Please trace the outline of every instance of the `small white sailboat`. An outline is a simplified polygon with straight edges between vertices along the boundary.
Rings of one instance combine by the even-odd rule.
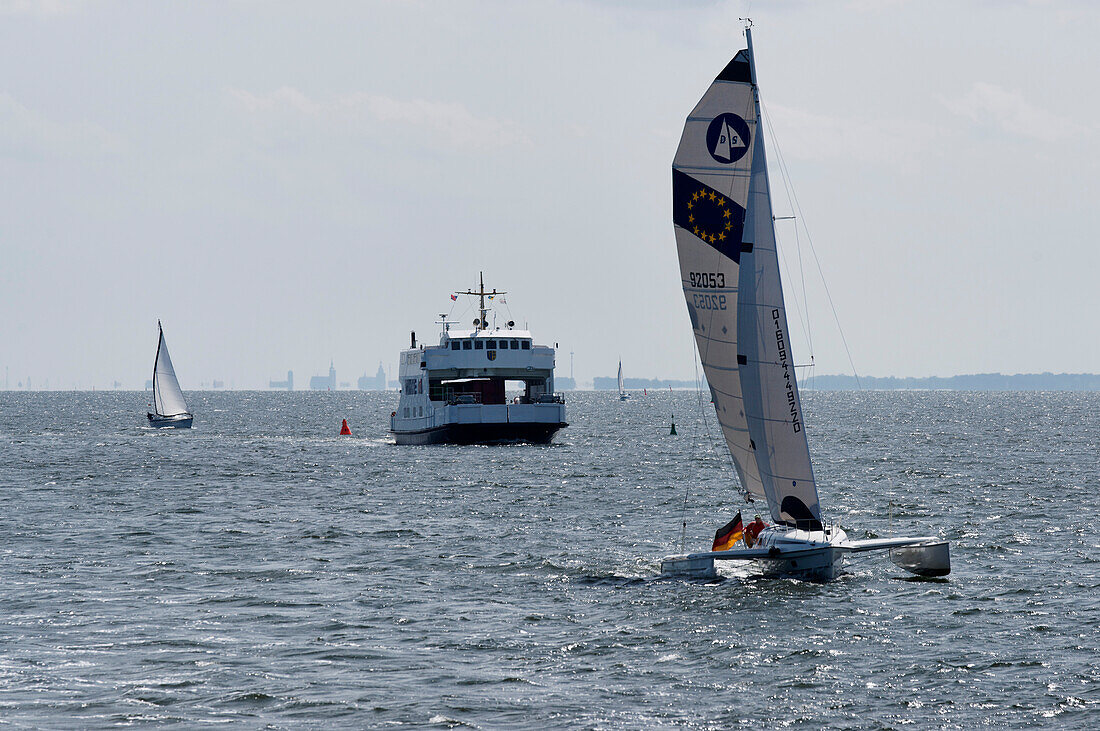
[[[950,571],[949,545],[934,536],[877,540],[850,540],[842,528],[824,521],[806,438],[782,293],[751,33],[746,28],[747,48],[739,52],[718,76],[688,117],[673,163],[673,216],[682,280],[688,311],[716,414],[748,501],[765,500],[773,523],[767,527],[757,524],[749,537],[751,548],[730,548],[741,538],[732,521],[717,534],[711,551],[664,558],[661,571],[674,576],[707,577],[715,575],[715,560],[762,561],[771,573],[819,582],[834,579],[848,553],[889,549],[896,564],[918,575],[939,576]]]
[[[624,386],[624,381],[623,377],[622,364],[620,359],[619,363],[617,381],[619,396],[619,401],[627,401],[630,397],[626,392]]]
[[[189,412],[169,354],[161,324],[158,319],[159,340],[154,366],[152,383],[153,393],[153,412],[147,414],[149,425],[158,428],[192,428],[193,415]]]

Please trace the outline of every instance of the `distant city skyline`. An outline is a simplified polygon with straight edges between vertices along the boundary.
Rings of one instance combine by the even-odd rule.
[[[469,302],[450,293],[485,284],[509,292],[500,314],[528,326],[539,343],[558,343],[557,372],[583,383],[613,372],[620,357],[630,374],[690,381],[697,358],[682,294],[671,219],[671,160],[688,113],[715,75],[744,44],[739,17],[752,16],[772,183],[794,357],[830,373],[857,373],[902,376],[1100,371],[1100,341],[1087,335],[1087,314],[1100,311],[1100,250],[1091,240],[1100,223],[1092,192],[1100,188],[1100,97],[1088,92],[1100,60],[1100,6],[1071,0],[984,2],[603,2],[597,1],[310,4],[289,3],[126,4],[27,0],[0,4],[0,180],[0,360],[7,383],[86,388],[144,384],[151,370],[160,318],[184,389],[221,380],[230,388],[263,388],[291,369],[302,388],[332,360],[346,383],[373,372],[380,359],[391,374],[411,329],[433,343],[440,312],[468,324]]]
[[[1012,373],[988,372],[984,373],[955,374],[920,377],[861,375],[858,379],[848,374],[819,374],[802,377],[799,382],[804,390],[863,390],[938,389],[1012,391],[1100,391],[1100,373]],[[0,390],[15,391],[115,390],[122,391],[149,391],[152,382],[147,380],[142,389],[116,381],[107,386],[43,385],[24,388],[24,380],[5,385]],[[614,375],[596,376],[586,381],[576,381],[567,376],[557,374],[555,381],[559,391],[616,390],[618,379]],[[624,379],[626,390],[661,389],[694,389],[697,381],[656,377],[632,377]],[[231,383],[216,380],[184,388],[185,391],[222,390],[292,390],[305,391],[330,390],[326,388],[287,388],[287,381],[270,381],[266,387],[236,387]],[[357,384],[341,381],[335,391],[397,390],[397,380],[387,379],[383,389],[377,375],[359,377]]]

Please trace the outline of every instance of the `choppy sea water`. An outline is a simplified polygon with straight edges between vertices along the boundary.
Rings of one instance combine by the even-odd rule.
[[[742,727],[1100,727],[1100,531],[1096,527],[1100,393],[807,392],[804,408],[824,507],[854,537],[938,533],[952,541],[953,573],[944,580],[911,580],[879,553],[854,557],[841,579],[825,585],[761,578],[747,569],[730,570],[718,583],[659,578],[659,557],[680,550],[683,515],[688,550],[708,548],[714,530],[743,508],[710,412],[692,392],[654,392],[621,404],[613,393],[569,393],[569,426],[551,446],[396,447],[384,431],[395,394],[234,392],[190,394],[197,427],[188,433],[143,428],[146,393],[3,393],[0,401],[0,725],[65,728],[179,722],[188,726],[227,721],[273,728],[309,726]],[[341,418],[348,418],[354,436],[337,437]],[[679,436],[667,433],[674,413]]]

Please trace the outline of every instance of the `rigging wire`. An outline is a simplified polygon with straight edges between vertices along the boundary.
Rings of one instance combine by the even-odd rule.
[[[793,215],[789,217],[794,220],[794,232],[801,288],[801,303],[795,296],[796,304],[795,310],[803,327],[806,338],[810,356],[811,380],[813,376],[813,366],[815,362],[815,352],[813,344],[812,329],[808,297],[806,292],[805,273],[802,257],[801,240],[799,236],[799,218]],[[780,180],[787,195],[788,207],[793,213],[795,209],[792,192],[793,183],[785,173],[784,169],[780,165]],[[771,125],[770,118],[766,117],[764,121],[768,128],[772,141],[772,145],[776,152],[777,162],[782,157],[779,149],[774,130]],[[788,278],[793,284],[795,280],[789,274],[790,270],[784,253],[781,249],[779,253],[788,272]],[[761,112],[766,115],[766,111],[761,99]]]
[[[799,298],[792,293],[792,297],[797,305],[793,308],[797,316],[798,321],[809,344],[811,362],[813,359],[812,339],[809,330],[809,323],[808,312],[804,319],[802,309],[800,306]],[[795,281],[791,275],[791,270],[784,252],[784,247],[779,247],[778,242],[779,237],[777,233],[776,240],[777,240],[776,249],[783,268],[786,273],[788,280]],[[805,297],[805,292],[803,292],[803,300]],[[775,230],[773,221],[773,231]],[[801,267],[801,259],[799,263]]]
[[[686,551],[686,512],[690,491],[690,480],[685,480],[684,494],[682,503],[681,516],[681,552]],[[697,438],[699,430],[699,421],[697,418],[693,423],[691,446],[689,453],[691,459],[693,462],[696,456]],[[695,367],[695,379],[697,390],[700,411],[702,411],[702,401],[699,377],[698,360],[697,351],[693,360]],[[697,350],[693,346],[693,351]]]
[[[857,370],[830,291],[814,244],[796,193],[791,185],[789,193],[798,217],[798,222],[802,224],[813,257],[843,345],[858,388],[862,389]],[[777,154],[777,158],[785,187],[790,179],[788,168],[772,125],[770,114],[761,100],[762,111]]]

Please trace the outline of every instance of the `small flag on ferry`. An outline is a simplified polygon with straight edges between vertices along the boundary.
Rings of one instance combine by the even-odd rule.
[[[453,294],[449,296],[450,297],[452,301],[457,301],[458,298],[457,295]]]
[[[743,528],[741,513],[739,511],[735,518],[720,529],[716,531],[714,540],[711,551],[722,551],[729,550],[742,538]]]

